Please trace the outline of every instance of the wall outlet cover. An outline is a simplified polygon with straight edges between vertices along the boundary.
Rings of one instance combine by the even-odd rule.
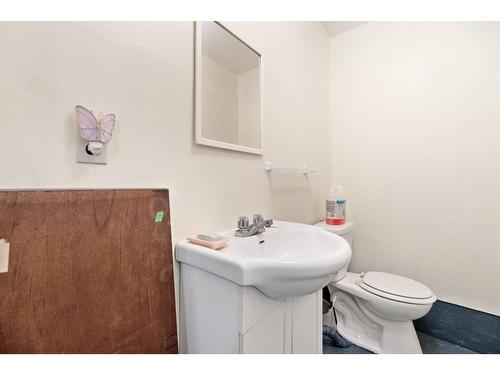
[[[76,144],[77,148],[76,153],[76,163],[99,164],[103,164],[103,165],[107,164],[107,149],[108,145],[105,145],[100,155],[89,155],[86,151],[86,147],[89,142],[81,138],[77,129],[78,138]]]

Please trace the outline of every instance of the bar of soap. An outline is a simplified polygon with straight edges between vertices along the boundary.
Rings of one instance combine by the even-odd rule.
[[[214,242],[218,241],[222,239],[222,237],[215,233],[205,233],[201,234],[198,234],[197,237],[198,239],[206,241]]]

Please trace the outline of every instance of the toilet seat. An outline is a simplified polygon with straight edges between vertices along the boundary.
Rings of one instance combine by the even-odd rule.
[[[436,298],[431,290],[423,284],[405,277],[388,273],[371,271],[361,275],[358,282],[358,286],[364,290],[375,295],[395,301],[414,304],[419,304],[426,305],[434,302]]]

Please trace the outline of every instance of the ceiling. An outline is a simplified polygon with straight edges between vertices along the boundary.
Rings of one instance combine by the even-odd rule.
[[[357,22],[349,21],[327,21],[329,22],[324,21],[323,24],[331,36],[333,36],[341,33],[351,29],[367,23],[369,22],[364,21],[355,21]]]

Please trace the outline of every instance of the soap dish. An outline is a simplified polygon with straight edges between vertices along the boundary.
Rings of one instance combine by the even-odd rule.
[[[187,237],[188,241],[194,244],[206,247],[212,249],[217,250],[222,248],[226,246],[230,238],[228,237],[222,237],[220,240],[216,241],[210,241],[202,240],[197,238],[196,235],[191,235]]]

